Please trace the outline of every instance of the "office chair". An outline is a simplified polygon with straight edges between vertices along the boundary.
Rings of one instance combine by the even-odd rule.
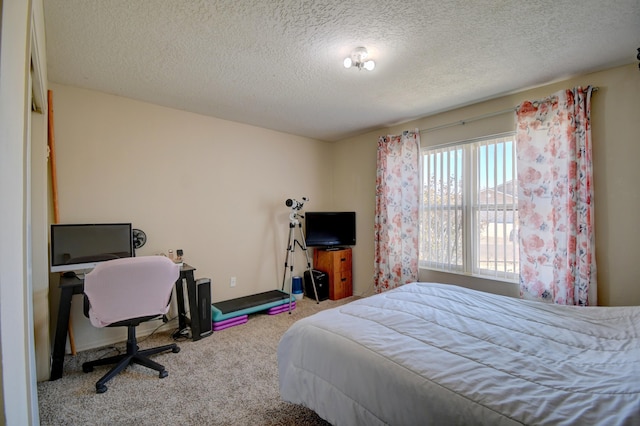
[[[169,375],[163,366],[151,360],[147,356],[170,350],[176,354],[180,349],[175,343],[145,350],[139,350],[136,338],[136,328],[140,323],[161,317],[168,312],[172,288],[179,276],[179,266],[165,256],[145,256],[119,259],[99,263],[90,273],[85,275],[84,289],[85,299],[85,313],[94,327],[111,327],[126,326],[128,330],[126,353],[120,355],[83,363],[82,368],[85,373],[91,372],[95,366],[117,364],[96,383],[96,393],[104,393],[107,389],[105,384],[132,363],[136,363],[155,370],[159,372],[159,379]]]

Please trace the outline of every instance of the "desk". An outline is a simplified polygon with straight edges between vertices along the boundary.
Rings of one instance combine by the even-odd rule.
[[[72,296],[76,294],[83,294],[84,280],[77,277],[69,277],[61,276],[59,285],[61,292],[53,349],[50,380],[56,380],[62,377],[65,352],[72,299]],[[186,313],[184,299],[183,280],[186,280],[189,306],[191,312],[198,312],[196,293],[196,282],[194,276],[195,268],[185,263],[181,267],[180,272],[180,276],[175,285],[176,296],[178,308],[179,332],[191,325],[191,332],[194,341],[200,339],[200,326],[198,321],[191,322]]]

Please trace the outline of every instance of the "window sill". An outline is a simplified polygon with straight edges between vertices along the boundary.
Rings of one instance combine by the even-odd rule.
[[[519,297],[519,287],[518,283],[511,280],[500,279],[460,272],[456,272],[444,271],[422,267],[419,267],[419,281],[426,282],[433,282],[457,285],[482,291],[514,297]]]

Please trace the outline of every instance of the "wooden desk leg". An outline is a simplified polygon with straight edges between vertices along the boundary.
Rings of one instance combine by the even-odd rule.
[[[63,373],[65,351],[69,320],[73,293],[73,289],[69,287],[67,288],[62,288],[59,304],[58,317],[57,319],[52,358],[52,364],[50,380],[56,380],[61,378]]]

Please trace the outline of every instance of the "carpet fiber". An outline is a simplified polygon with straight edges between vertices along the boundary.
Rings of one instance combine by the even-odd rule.
[[[326,300],[318,304],[311,299],[305,298],[297,303],[297,308],[290,314],[267,315],[263,313],[251,314],[246,324],[215,332],[210,336],[198,341],[185,340],[179,343],[181,350],[177,355],[170,352],[153,356],[154,360],[164,365],[169,373],[168,377],[160,380],[156,372],[137,365],[131,366],[107,383],[108,391],[103,394],[95,394],[95,383],[109,368],[97,366],[92,373],[83,373],[81,365],[88,360],[114,355],[116,351],[113,347],[94,349],[65,357],[64,374],[61,380],[37,383],[41,425],[162,425],[169,424],[194,425],[329,425],[308,408],[283,402],[279,397],[276,351],[281,336],[295,321],[319,311],[341,305],[355,299],[348,298],[337,301]],[[139,341],[139,347],[143,349],[161,345],[171,341],[172,330],[156,333]],[[114,346],[124,352],[124,342]]]

